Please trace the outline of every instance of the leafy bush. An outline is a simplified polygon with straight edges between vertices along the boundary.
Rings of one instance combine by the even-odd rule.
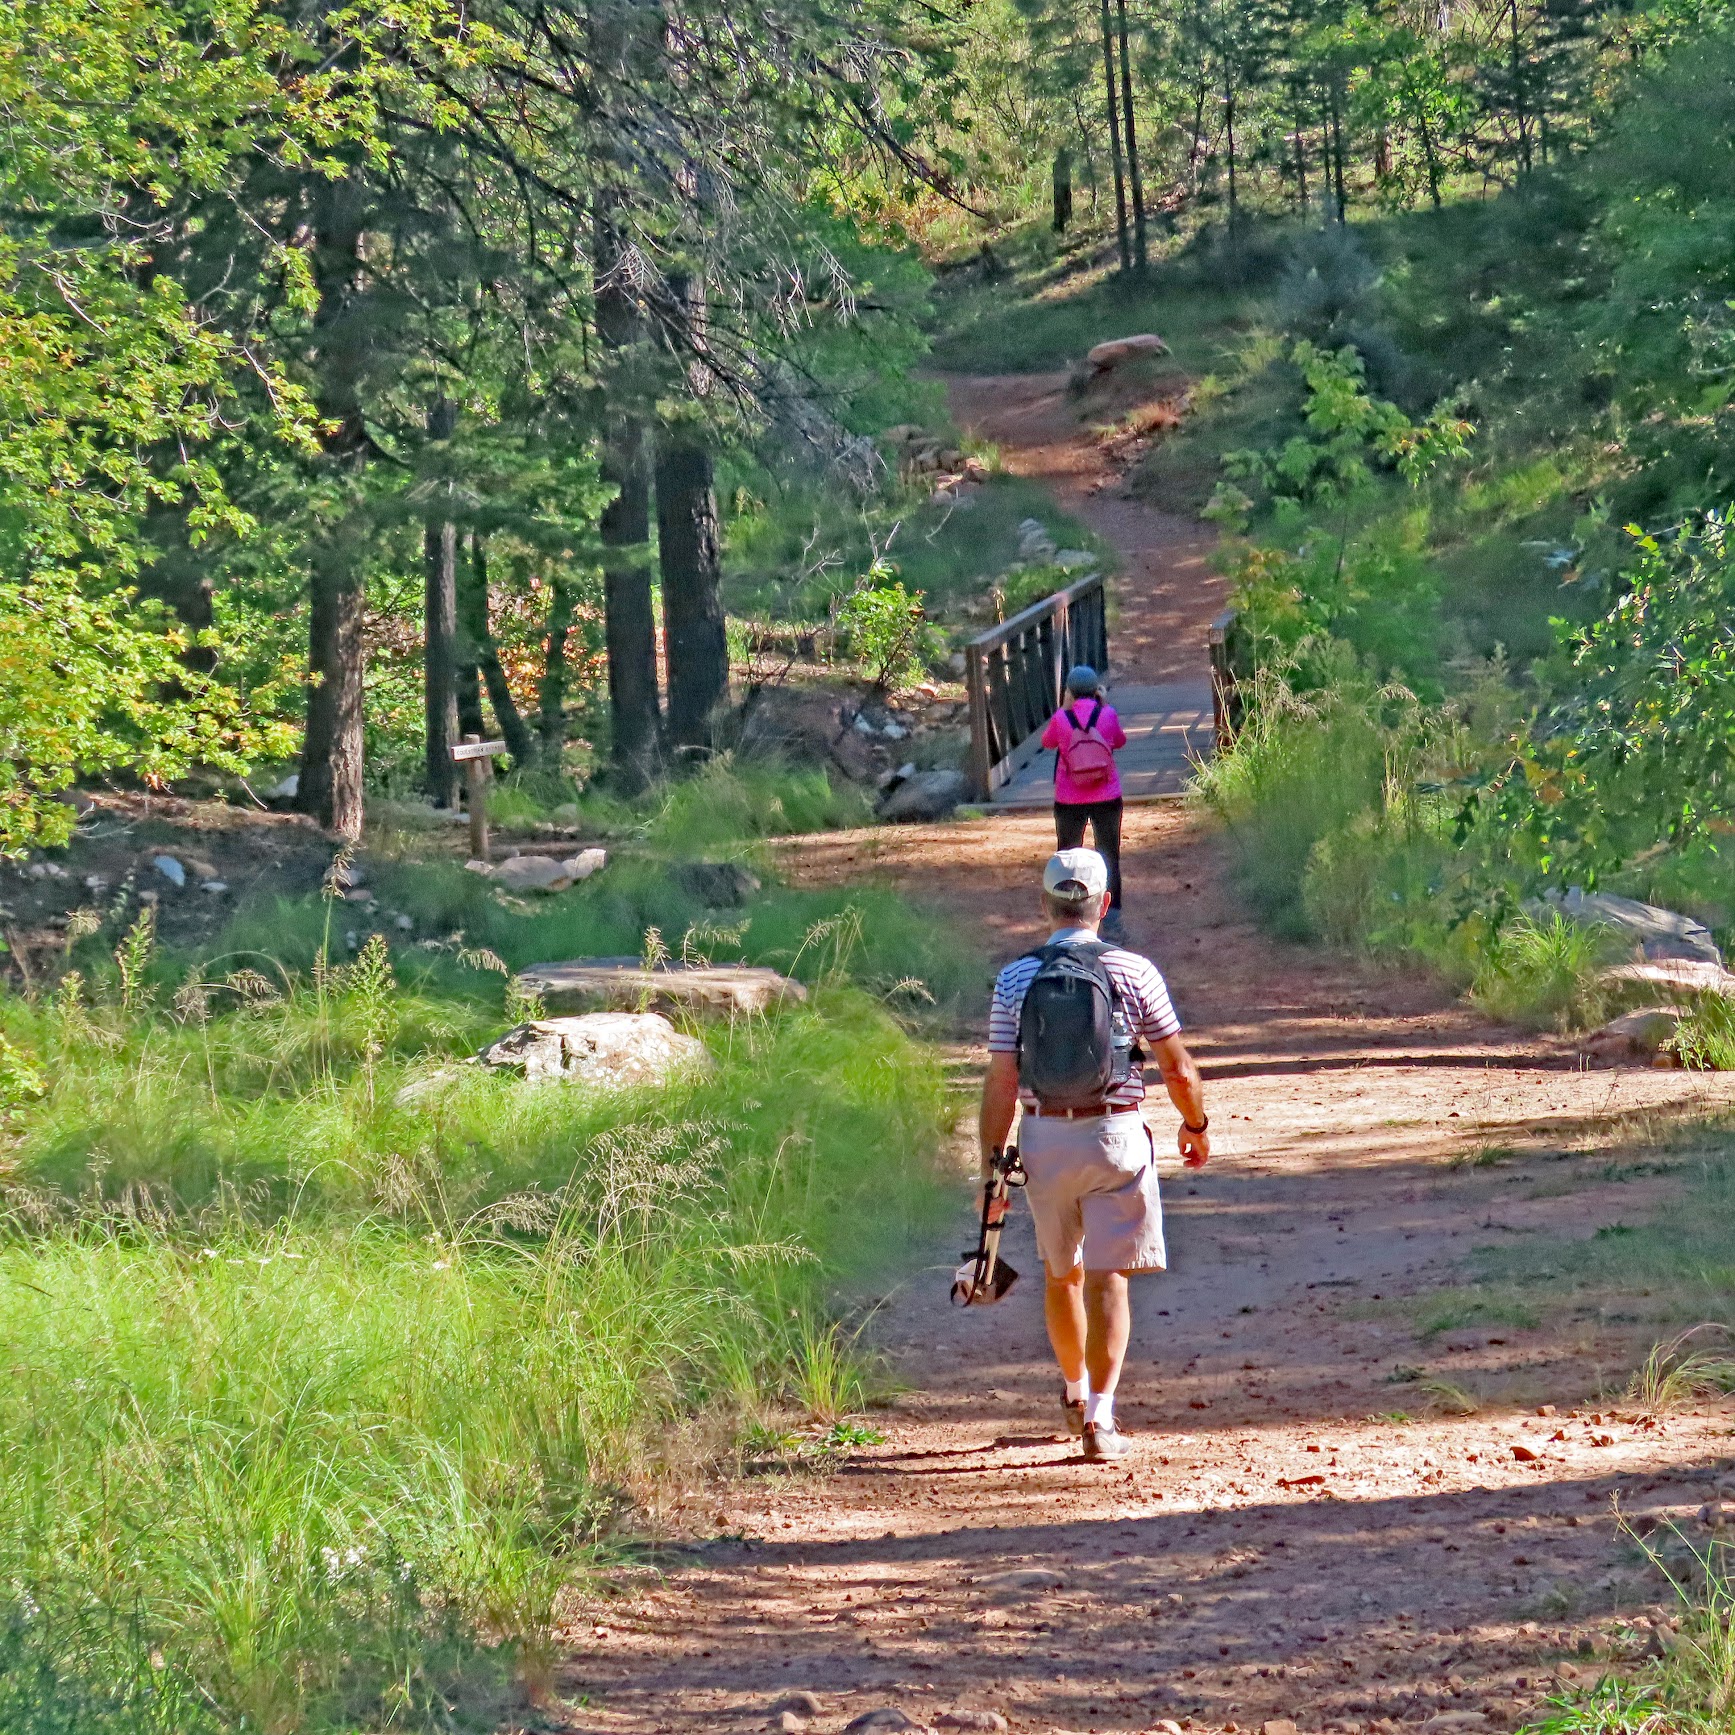
[[[901,581],[889,583],[869,581],[889,577],[891,569],[879,567],[845,599],[837,613],[837,626],[849,654],[863,668],[878,691],[888,691],[899,685],[919,663],[925,619],[921,596],[908,594]]]

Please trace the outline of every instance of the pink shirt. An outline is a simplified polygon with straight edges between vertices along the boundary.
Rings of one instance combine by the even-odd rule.
[[[1077,805],[1113,800],[1122,794],[1117,768],[1111,769],[1108,780],[1081,790],[1070,778],[1064,760],[1057,756],[1055,800],[1060,804]],[[1117,751],[1126,745],[1127,737],[1112,706],[1104,703],[1095,718],[1095,730],[1111,748]],[[1042,747],[1056,751],[1071,738],[1073,732],[1063,709],[1050,719],[1042,734]],[[1090,725],[1098,700],[1088,698],[1074,701],[1070,707],[1082,725]]]

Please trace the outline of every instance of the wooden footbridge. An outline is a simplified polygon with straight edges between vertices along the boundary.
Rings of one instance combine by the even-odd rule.
[[[1094,574],[1035,604],[973,640],[965,649],[971,728],[970,799],[998,808],[1047,807],[1054,799],[1054,755],[1040,748],[1040,731],[1061,704],[1066,670],[1081,662],[1108,673],[1105,692],[1129,738],[1118,757],[1124,797],[1131,803],[1179,798],[1198,763],[1210,755],[1233,710],[1233,684],[1226,652],[1232,616],[1212,623],[1210,676],[1195,681],[1115,685],[1108,653],[1106,594],[1103,577]]]

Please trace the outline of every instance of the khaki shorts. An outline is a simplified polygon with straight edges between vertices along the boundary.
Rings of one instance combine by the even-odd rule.
[[[1027,1196],[1035,1225],[1039,1252],[1049,1270],[1060,1276],[1083,1264],[1088,1271],[1153,1271],[1166,1269],[1166,1251],[1153,1140],[1137,1110],[1085,1119],[1023,1115],[1019,1137],[1020,1152],[1028,1177]]]

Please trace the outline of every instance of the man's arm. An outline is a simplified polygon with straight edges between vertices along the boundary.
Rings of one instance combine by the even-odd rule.
[[[1013,1053],[991,1053],[984,1083],[979,1120],[979,1136],[983,1177],[987,1176],[994,1151],[1003,1147],[1011,1130],[1018,1100],[1018,1059]]]
[[[1158,1066],[1171,1101],[1182,1117],[1183,1124],[1177,1135],[1177,1145],[1186,1167],[1194,1169],[1203,1168],[1210,1155],[1209,1132],[1188,1130],[1206,1125],[1201,1074],[1178,1033],[1152,1042],[1151,1053]]]

